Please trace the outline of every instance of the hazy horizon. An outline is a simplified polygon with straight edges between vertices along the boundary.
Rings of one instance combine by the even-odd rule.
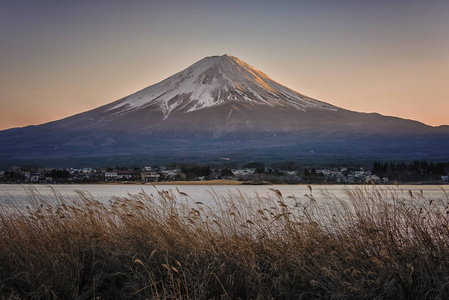
[[[0,50],[0,111],[0,130],[44,123],[60,119],[107,104],[161,81],[207,56],[229,54],[237,57],[260,70],[278,82],[300,93],[345,109],[362,112],[372,112],[419,121],[432,126],[449,125],[449,89],[446,84],[449,73],[449,18],[449,1],[406,1],[392,2],[328,1],[260,1],[256,6],[249,1],[153,1],[149,2],[85,1],[55,3],[48,1],[23,1],[6,3],[0,13],[0,32],[3,41]]]

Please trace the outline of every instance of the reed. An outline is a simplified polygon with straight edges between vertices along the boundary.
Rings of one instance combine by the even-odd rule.
[[[283,194],[274,188],[268,195],[250,197],[238,191],[223,196],[210,191],[210,205],[198,202],[179,190],[159,190],[154,196],[143,192],[123,198],[114,198],[107,204],[96,201],[89,193],[79,191],[76,198],[65,198],[55,191],[54,197],[46,198],[35,192],[30,191],[30,204],[26,207],[2,207],[0,213],[0,288],[2,299],[324,299],[449,299],[449,198],[443,189],[439,198],[428,198],[425,194],[403,191],[400,187],[388,188],[364,186],[347,189],[347,195],[343,200],[325,192],[318,202],[311,192],[300,198]]]

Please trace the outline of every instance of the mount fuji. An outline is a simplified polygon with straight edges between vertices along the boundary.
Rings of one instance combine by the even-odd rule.
[[[0,165],[37,163],[61,166],[74,164],[109,165],[124,163],[162,163],[188,161],[195,162],[213,162],[225,158],[234,161],[259,161],[290,160],[314,162],[338,162],[380,160],[447,159],[449,155],[449,126],[432,127],[416,121],[346,110],[308,97],[278,83],[262,72],[237,58],[226,54],[222,56],[206,57],[180,72],[162,81],[112,103],[60,120],[36,126],[31,126],[0,131]]]

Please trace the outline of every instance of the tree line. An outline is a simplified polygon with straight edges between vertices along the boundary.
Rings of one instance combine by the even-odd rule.
[[[397,162],[374,162],[373,167],[373,174],[374,174],[380,177],[387,177],[391,180],[406,180],[410,181],[425,180],[437,180],[441,178],[441,176],[449,174],[449,162],[428,162],[425,160],[420,161],[416,160],[411,163]]]

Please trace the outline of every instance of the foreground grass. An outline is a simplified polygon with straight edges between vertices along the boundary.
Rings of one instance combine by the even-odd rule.
[[[250,198],[238,192],[222,197],[211,192],[212,205],[207,206],[179,191],[159,191],[156,195],[140,194],[114,199],[108,204],[102,204],[81,191],[76,199],[65,199],[57,193],[49,200],[35,193],[30,193],[30,205],[26,208],[3,208],[0,214],[0,288],[2,299],[355,299],[449,299],[449,244],[448,197],[442,189],[442,200],[429,199],[424,195],[387,188],[365,187],[348,189],[346,199],[338,199],[328,194],[325,201],[316,202],[311,192],[300,199],[282,194],[274,189],[271,196]]]

